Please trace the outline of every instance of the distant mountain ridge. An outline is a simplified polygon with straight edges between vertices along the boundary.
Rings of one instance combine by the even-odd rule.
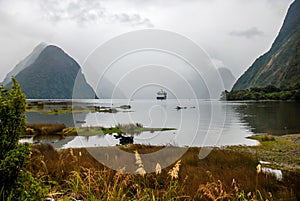
[[[219,70],[218,71],[223,81],[225,91],[226,90],[230,90],[235,82],[236,80],[236,79],[232,73],[228,68],[222,67],[217,69]]]
[[[4,79],[5,80],[1,83],[4,85],[7,85],[10,81],[11,83],[11,77],[16,75],[25,68],[32,64],[37,58],[43,50],[47,45],[46,43],[40,43],[39,45],[35,47],[33,51],[24,59],[15,66],[13,70],[8,73]]]
[[[6,81],[12,77],[10,76],[15,76],[27,98],[32,99],[61,99],[84,98],[95,98],[95,93],[91,86],[86,81],[79,65],[75,60],[68,55],[59,47],[52,45],[39,44],[33,51],[33,52],[17,65],[6,77],[3,83],[6,87],[10,87],[11,81]],[[80,89],[76,89],[76,95],[73,94],[73,89],[75,81],[80,83],[75,86],[80,86]]]
[[[238,80],[233,86],[232,90],[248,89],[252,87],[265,87],[271,85],[282,88],[295,88],[300,87],[300,11],[300,0],[295,0],[291,5],[288,12],[281,29],[270,50],[266,53],[257,59],[252,65]]]

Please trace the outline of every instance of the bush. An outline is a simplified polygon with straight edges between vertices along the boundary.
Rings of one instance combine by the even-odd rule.
[[[40,185],[27,170],[27,167],[31,150],[31,146],[28,144],[19,144],[20,135],[25,132],[25,113],[26,99],[15,79],[13,77],[13,82],[12,89],[8,90],[2,86],[0,89],[0,176],[0,200],[34,200],[41,199],[44,193]]]

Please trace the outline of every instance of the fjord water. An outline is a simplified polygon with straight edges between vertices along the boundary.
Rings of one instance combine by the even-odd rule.
[[[141,123],[144,127],[161,128],[175,128],[177,130],[156,132],[144,132],[134,135],[134,143],[138,144],[188,146],[212,146],[235,145],[254,145],[258,142],[245,138],[253,134],[261,134],[266,133],[280,135],[300,132],[300,125],[297,116],[300,111],[300,104],[287,102],[227,102],[212,100],[170,100],[163,101],[153,100],[100,100],[80,100],[80,104],[87,105],[85,104],[110,107],[118,107],[122,105],[130,105],[131,109],[121,109],[116,113],[93,113],[59,114],[55,115],[51,114],[43,114],[36,112],[27,112],[27,121],[30,123],[64,123],[70,127],[76,127],[99,126],[110,127],[118,124]],[[83,136],[69,137],[62,139],[39,139],[40,142],[49,143],[57,148],[80,147],[113,146],[120,142],[111,135],[99,135],[95,136]],[[31,141],[34,139],[26,139]]]

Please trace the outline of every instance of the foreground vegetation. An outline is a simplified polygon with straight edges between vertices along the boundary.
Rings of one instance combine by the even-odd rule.
[[[19,144],[19,139],[22,132],[23,134],[25,127],[25,106],[26,104],[25,97],[15,79],[13,79],[12,89],[8,90],[0,86],[0,176],[0,200],[37,200],[42,199],[46,191],[39,182],[39,180],[32,176],[31,172],[28,170],[29,160],[29,156],[31,152],[31,147],[28,143],[23,144]]]
[[[299,86],[293,87],[295,88],[281,89],[271,85],[269,85],[269,86],[261,88],[257,87],[253,87],[249,89],[243,90],[233,90],[229,92],[227,90],[222,93],[221,96],[221,100],[235,101],[248,100],[281,100],[288,101],[286,100],[295,101],[300,101],[300,88]]]
[[[59,200],[163,200],[295,200],[299,199],[300,186],[299,188],[300,177],[299,173],[287,171],[283,173],[284,177],[283,181],[278,181],[274,175],[261,172],[255,168],[258,166],[258,159],[248,153],[235,151],[228,149],[215,149],[205,158],[200,160],[198,155],[200,148],[191,148],[177,161],[172,165],[166,168],[162,169],[155,159],[146,161],[143,156],[143,154],[155,152],[163,148],[154,146],[134,145],[119,147],[125,151],[133,153],[126,158],[118,159],[117,154],[110,157],[112,161],[118,163],[120,159],[124,163],[124,167],[120,166],[120,170],[113,170],[106,167],[93,158],[86,149],[73,149],[55,150],[49,145],[35,145],[31,156],[30,169],[33,175],[37,178],[44,181],[49,190],[47,196]],[[126,174],[127,164],[132,165],[136,170],[136,174]],[[100,148],[99,153],[108,153],[104,150],[114,148]],[[180,148],[173,147],[175,153]],[[167,161],[173,156],[169,156],[164,159]]]

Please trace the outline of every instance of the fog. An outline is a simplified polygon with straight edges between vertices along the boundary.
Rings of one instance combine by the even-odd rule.
[[[82,68],[87,80],[96,90],[98,97],[127,98],[155,98],[157,90],[163,89],[168,92],[168,98],[200,98],[205,99],[218,98],[221,92],[224,88],[223,82],[215,66],[207,55],[197,44],[185,37],[176,33],[162,30],[147,29],[124,34],[109,41],[98,48],[88,57]]]

